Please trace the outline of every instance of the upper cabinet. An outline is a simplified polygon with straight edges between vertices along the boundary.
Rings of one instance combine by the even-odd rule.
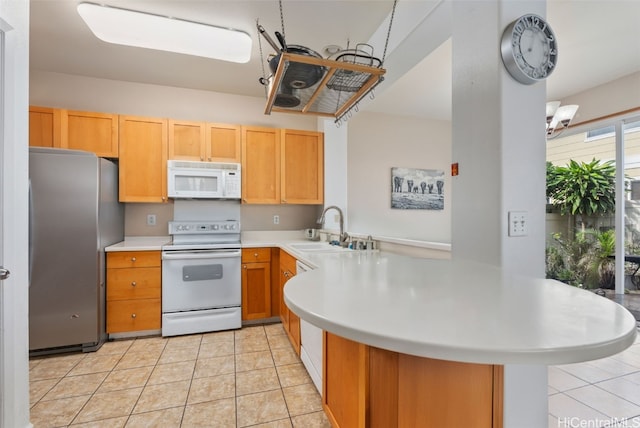
[[[323,204],[324,183],[323,165],[324,163],[323,134],[318,132],[283,129],[281,140],[281,195],[282,203],[291,204]]]
[[[29,109],[29,146],[48,147],[60,147],[61,131],[61,110],[52,108],[31,106]]]
[[[121,202],[167,202],[167,163],[168,141],[168,119],[128,116],[120,116],[119,127],[120,159],[119,164],[120,184],[119,193]]]
[[[61,119],[61,147],[64,148],[93,152],[100,157],[117,158],[119,153],[118,146],[118,114],[113,114],[62,110]]]
[[[72,149],[92,152],[101,157],[118,158],[118,114],[99,113],[31,106],[29,110],[29,146],[35,146]]]
[[[217,123],[131,116],[31,106],[29,110],[29,146],[65,148],[92,152],[100,157],[119,158],[120,202],[167,202],[167,160],[242,163],[242,202],[252,204],[323,204],[324,182],[324,147],[323,134],[319,132]]]
[[[207,123],[205,139],[206,149],[205,153],[207,161],[218,162],[230,162],[241,163],[241,126],[236,125],[213,123]]]
[[[280,204],[280,130],[273,128],[251,127],[242,127],[242,199],[243,203],[266,204]]]
[[[241,157],[241,127],[236,125],[219,124],[213,123],[181,121],[169,119],[169,147],[168,158],[175,160],[184,160],[218,162],[231,162],[240,163]]]
[[[178,160],[205,161],[205,124],[202,122],[192,122],[169,119],[168,124],[169,128],[168,153],[168,159]]]
[[[318,132],[252,127],[242,127],[242,199],[243,203],[264,204],[322,204],[324,189],[324,155],[323,134]]]

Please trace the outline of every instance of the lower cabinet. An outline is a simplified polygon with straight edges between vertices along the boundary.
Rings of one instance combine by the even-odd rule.
[[[106,298],[107,302],[106,317],[106,327],[108,334],[160,329],[161,325],[161,251],[127,251],[125,252],[107,252],[107,275]]]
[[[280,311],[280,317],[284,328],[297,354],[300,355],[300,321],[299,317],[289,310],[284,301],[284,294],[283,290],[284,286],[289,279],[296,275],[296,259],[284,250],[280,250],[280,280],[281,288]]]
[[[242,320],[253,320],[271,317],[272,312],[271,305],[271,248],[248,248],[242,250]]]
[[[393,352],[365,345],[325,332],[324,337],[324,366],[323,407],[334,427],[406,428],[429,428],[474,426],[480,428],[502,428],[503,376],[503,366],[465,363],[432,359]]]

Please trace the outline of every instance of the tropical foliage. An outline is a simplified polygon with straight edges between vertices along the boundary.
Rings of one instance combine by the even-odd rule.
[[[615,211],[615,166],[612,160],[604,162],[594,159],[588,163],[571,160],[566,166],[554,166],[547,162],[547,196],[553,205],[560,208],[561,214],[584,215],[604,214]]]
[[[554,244],[546,248],[546,276],[569,284],[586,288],[613,288],[615,283],[614,270],[614,261],[610,256],[615,250],[615,237],[613,229],[602,232],[592,230],[578,231],[572,239],[564,239],[561,234],[553,234]]]

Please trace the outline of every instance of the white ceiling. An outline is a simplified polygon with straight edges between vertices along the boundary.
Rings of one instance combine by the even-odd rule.
[[[252,36],[254,44],[251,62],[244,64],[236,64],[190,56],[107,44],[95,38],[76,12],[77,0],[31,0],[30,66],[32,70],[47,71],[261,97],[265,96],[264,87],[258,83],[262,68],[259,43],[265,56],[274,50],[257,34],[256,19],[272,34],[281,30],[278,0],[101,0],[103,4],[243,30]],[[640,70],[640,0],[548,0],[547,18],[554,30],[559,42],[559,65],[547,81],[548,99],[560,99]],[[322,48],[328,45],[350,46],[370,40],[379,28],[377,40],[383,41],[387,25],[384,21],[392,10],[393,0],[284,0],[283,5],[285,33],[288,44],[302,45],[326,55]],[[451,118],[451,42],[446,40],[424,59],[410,61],[396,71],[387,66],[389,78],[376,91],[376,99],[365,106],[368,110],[441,119]],[[408,17],[426,16],[439,1],[415,0],[400,0],[399,11],[402,6]],[[413,30],[407,27],[407,16],[397,14],[391,36],[408,34]],[[441,33],[442,40],[447,39],[446,29],[427,19],[420,25],[430,25]],[[382,58],[384,43],[376,43],[374,55]],[[390,42],[390,52],[396,47]]]

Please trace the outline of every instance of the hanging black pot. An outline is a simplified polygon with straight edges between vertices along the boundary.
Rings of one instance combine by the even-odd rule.
[[[282,84],[288,88],[295,89],[302,89],[310,87],[317,83],[324,75],[325,68],[317,65],[294,62],[290,62],[288,67],[283,77]],[[282,47],[282,52],[290,53],[322,59],[320,54],[306,47],[297,45],[287,45],[281,33],[274,32]],[[282,54],[278,54],[269,61],[270,70],[275,74]]]

